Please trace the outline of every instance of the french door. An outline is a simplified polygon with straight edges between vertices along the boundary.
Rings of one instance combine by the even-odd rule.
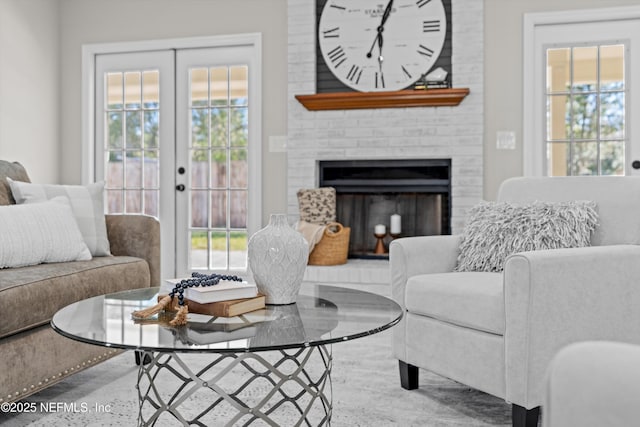
[[[247,268],[247,238],[260,227],[260,164],[259,55],[251,43],[203,48],[164,49],[129,52],[112,52],[95,55],[95,180],[105,180],[105,204],[107,213],[142,213],[158,217],[161,225],[162,263],[162,278],[183,277],[192,271],[244,273]]]
[[[640,7],[535,14],[525,15],[524,54],[524,102],[523,143],[525,175],[572,176],[581,175],[640,175],[640,142],[634,134],[638,132],[631,114],[640,111],[640,87],[635,80],[640,69]]]

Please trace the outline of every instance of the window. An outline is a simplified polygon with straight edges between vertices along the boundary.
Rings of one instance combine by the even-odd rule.
[[[606,175],[624,175],[625,159],[625,46],[621,44],[603,45],[575,46],[546,49],[546,114],[547,176]]]

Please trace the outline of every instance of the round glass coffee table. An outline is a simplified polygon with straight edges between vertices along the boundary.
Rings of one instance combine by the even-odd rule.
[[[295,305],[269,305],[264,309],[229,318],[215,317],[190,313],[187,326],[173,327],[168,324],[171,314],[162,313],[149,320],[133,320],[130,313],[156,304],[159,288],[148,288],[119,292],[79,301],[58,311],[51,321],[53,329],[66,337],[91,344],[138,351],[140,363],[137,384],[140,408],[138,418],[139,425],[152,425],[177,420],[185,425],[283,425],[330,425],[332,410],[331,380],[332,354],[331,345],[378,333],[397,324],[402,316],[401,308],[392,300],[375,294],[346,288],[321,285],[304,286]]]

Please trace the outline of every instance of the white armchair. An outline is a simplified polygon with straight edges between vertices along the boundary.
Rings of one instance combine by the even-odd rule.
[[[543,410],[544,427],[578,426],[583,427],[624,427],[635,426],[639,424],[637,409],[640,404],[640,346],[615,342],[584,342],[572,344],[561,350],[552,360],[548,374],[546,394]]]
[[[418,368],[423,368],[512,402],[514,426],[536,426],[544,394],[545,371],[557,351],[571,342],[590,340],[613,340],[640,343],[640,236],[640,177],[571,177],[567,178],[513,178],[503,182],[497,200],[515,202],[589,200],[596,201],[600,226],[592,234],[590,247],[522,252],[508,257],[502,273],[474,272],[453,272],[459,252],[460,236],[428,236],[397,239],[390,246],[392,293],[394,300],[404,308],[405,314],[400,324],[394,328],[394,355],[399,361],[401,384],[406,389],[418,388]]]

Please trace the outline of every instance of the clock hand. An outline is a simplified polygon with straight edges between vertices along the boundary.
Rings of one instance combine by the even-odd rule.
[[[383,38],[382,33],[384,30],[384,25],[389,18],[394,0],[390,0],[385,9],[383,13],[382,19],[380,24],[377,29],[377,34],[368,53],[366,54],[367,58],[371,58],[373,50],[376,44],[378,44],[380,56],[379,57],[379,61],[382,61],[382,54]]]
[[[382,32],[380,29],[383,27],[378,27],[378,32],[374,40],[370,49],[367,53],[365,57],[370,58],[372,57],[372,52],[377,43],[379,47],[381,50],[382,44]]]
[[[390,13],[392,9],[392,5],[394,0],[390,0],[386,7],[382,17],[382,21],[381,22],[380,27],[384,26],[384,25],[389,17]]]

